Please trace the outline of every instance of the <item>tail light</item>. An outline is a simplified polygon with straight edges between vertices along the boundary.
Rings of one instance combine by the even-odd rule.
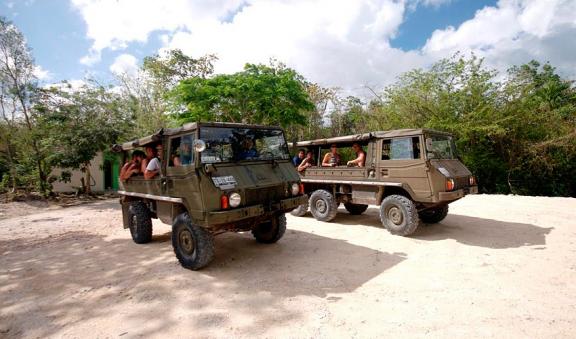
[[[304,194],[305,193],[304,184],[302,183],[300,183],[299,188],[300,186],[299,192],[300,190],[300,194]]]
[[[221,204],[221,209],[228,209],[229,207],[229,201],[228,196],[224,195],[222,195],[220,200]]]
[[[447,179],[446,180],[446,191],[451,191],[455,188],[455,184],[453,179],[449,178]]]
[[[476,176],[470,176],[469,179],[469,185],[471,186],[475,186],[477,185],[477,181],[475,177]]]

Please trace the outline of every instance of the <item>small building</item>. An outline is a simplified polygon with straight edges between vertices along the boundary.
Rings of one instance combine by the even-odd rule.
[[[109,191],[117,191],[119,182],[120,159],[117,155],[104,154],[100,151],[91,162],[90,168],[91,180],[90,184],[92,192],[99,193]],[[81,180],[85,176],[83,172],[79,170],[65,169],[57,168],[52,171],[50,175],[59,177],[64,170],[72,173],[70,182],[66,182],[56,181],[52,183],[53,188],[53,192],[60,193],[70,193],[75,192],[82,187]]]

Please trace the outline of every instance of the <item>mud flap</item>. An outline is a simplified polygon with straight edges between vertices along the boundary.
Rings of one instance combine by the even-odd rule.
[[[121,201],[122,210],[123,222],[123,228],[125,229],[129,228],[130,224],[129,209],[129,203],[125,201]]]

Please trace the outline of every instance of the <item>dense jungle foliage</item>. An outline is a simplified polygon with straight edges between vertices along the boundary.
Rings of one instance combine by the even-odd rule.
[[[89,176],[89,164],[98,151],[106,152],[111,144],[146,135],[166,126],[174,126],[190,121],[227,121],[279,125],[285,127],[290,141],[390,129],[426,127],[452,132],[455,136],[462,161],[478,176],[481,192],[560,196],[576,196],[576,91],[573,80],[558,75],[552,65],[535,61],[512,67],[504,74],[485,66],[481,58],[456,54],[452,58],[441,60],[426,69],[416,69],[401,75],[395,83],[374,94],[373,98],[343,97],[338,88],[327,88],[309,81],[292,69],[274,60],[267,65],[247,64],[242,71],[232,74],[213,74],[217,56],[208,55],[195,60],[176,49],[165,54],[146,57],[138,74],[115,74],[116,82],[104,85],[88,79],[80,87],[66,81],[50,86],[40,85],[34,75],[34,60],[21,32],[6,19],[0,17],[0,192],[23,190],[50,194],[52,182],[68,178],[51,176],[54,167],[81,169]]]

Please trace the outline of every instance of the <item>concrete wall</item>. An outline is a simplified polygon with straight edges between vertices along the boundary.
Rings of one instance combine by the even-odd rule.
[[[102,168],[104,161],[102,154],[98,153],[91,163],[90,170],[92,178],[91,181],[91,188],[93,192],[102,192],[105,190],[104,183],[104,172]],[[73,187],[81,187],[81,178],[85,175],[79,170],[68,170],[68,171],[72,172],[71,182],[65,183],[57,181],[52,183],[54,192],[74,192],[77,190]],[[60,176],[63,169],[54,169],[51,174],[52,175]]]

